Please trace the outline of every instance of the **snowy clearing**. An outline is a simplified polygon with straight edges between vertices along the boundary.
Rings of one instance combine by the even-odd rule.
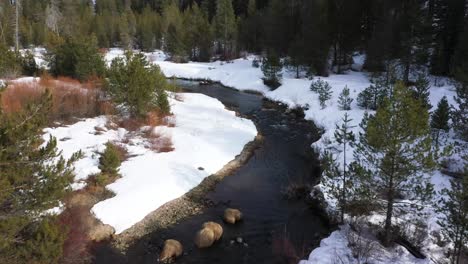
[[[238,117],[234,112],[226,110],[223,104],[217,100],[201,94],[182,94],[183,101],[170,99],[175,127],[156,127],[154,132],[171,138],[175,150],[167,153],[155,153],[144,146],[143,138],[133,138],[125,146],[132,157],[121,164],[120,171],[122,177],[114,183],[106,186],[117,195],[95,205],[91,211],[105,224],[109,224],[115,229],[116,233],[120,233],[140,221],[148,214],[167,202],[181,196],[200,183],[203,179],[219,170],[241,152],[245,144],[253,140],[257,134],[256,128],[252,121]],[[63,151],[64,157],[70,157],[72,153],[82,150],[85,157],[75,163],[78,182],[91,174],[99,172],[98,165],[98,152],[104,150],[104,144],[109,141],[121,141],[127,133],[124,129],[114,130],[106,129],[107,117],[98,117],[79,122],[70,126],[46,129],[44,137],[47,138],[51,135],[57,137],[59,150]]]

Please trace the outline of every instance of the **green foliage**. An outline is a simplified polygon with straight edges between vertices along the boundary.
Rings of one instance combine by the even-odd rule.
[[[165,35],[165,49],[171,56],[173,61],[177,62],[184,61],[187,54],[187,48],[185,44],[186,33],[184,25],[183,17],[176,2],[174,1],[165,7],[163,13],[163,28]]]
[[[281,86],[282,77],[282,73],[281,73],[283,65],[282,64],[280,59],[275,53],[271,52],[267,54],[267,56],[263,58],[261,69],[264,75],[263,80],[265,85],[266,85],[272,89],[275,89]]]
[[[119,170],[118,168],[120,167],[122,161],[121,160],[118,148],[113,144],[113,143],[110,142],[106,143],[106,148],[105,150],[101,155],[99,159],[99,168],[103,174],[107,174],[114,175],[118,174]]]
[[[47,216],[42,221],[31,223],[26,229],[24,235],[31,238],[27,240],[23,246],[19,250],[21,260],[22,259],[26,259],[32,263],[58,263],[59,259],[62,255],[63,251],[63,244],[65,240],[65,234],[62,227],[57,224],[55,217]]]
[[[452,179],[450,182],[451,185],[449,189],[445,188],[440,193],[440,199],[436,205],[438,213],[440,213],[440,217],[437,223],[442,227],[442,231],[446,239],[453,243],[451,245],[450,255],[451,263],[456,264],[462,263],[460,258],[464,247],[468,241],[468,165],[466,165],[463,177],[460,179]]]
[[[345,110],[346,111],[351,110],[351,105],[354,99],[353,100],[350,96],[350,91],[348,87],[346,85],[340,94],[338,99],[338,103],[341,110]]]
[[[39,70],[35,60],[34,57],[33,53],[29,51],[27,51],[21,58],[22,70],[23,68],[23,74],[29,76],[35,76],[38,72]]]
[[[47,54],[46,59],[49,65],[51,73],[56,76],[66,76],[78,79],[79,80],[84,81],[94,76],[103,76],[105,71],[105,63],[102,56],[98,51],[96,38],[67,38],[65,41],[56,46],[51,48],[49,53]]]
[[[357,98],[357,102],[359,106],[365,109],[373,110],[377,110],[378,108],[389,95],[392,88],[386,85],[380,81],[373,81],[375,82],[359,94]]]
[[[448,103],[447,98],[445,95],[439,102],[437,106],[437,108],[432,115],[431,120],[431,128],[438,130],[442,130],[446,132],[448,132],[450,128],[449,126],[450,114],[450,107]]]
[[[322,108],[322,109],[326,107],[326,103],[330,98],[331,100],[332,93],[331,89],[332,89],[331,85],[327,82],[320,79],[320,78],[316,81],[312,81],[310,88],[311,91],[318,93],[319,97],[319,101]]]
[[[51,138],[43,145],[42,130],[47,121],[47,115],[51,106],[51,94],[47,91],[40,100],[28,106],[24,111],[10,115],[0,112],[0,207],[2,211],[0,219],[0,260],[14,261],[21,263],[27,263],[36,261],[40,263],[56,263],[61,253],[63,237],[55,223],[44,211],[57,206],[67,192],[74,177],[72,163],[80,157],[80,153],[74,154],[69,161],[59,157],[56,147],[57,139]]]
[[[452,112],[452,117],[453,125],[455,130],[463,140],[468,141],[468,72],[458,72],[458,79],[461,81],[456,84],[456,88],[457,96],[454,98],[458,105],[458,107],[454,108]]]
[[[339,147],[337,150],[341,155],[342,159],[342,168],[339,167],[331,152],[326,152],[324,155],[325,160],[323,184],[328,188],[331,195],[338,203],[337,203],[340,214],[340,220],[342,224],[344,221],[344,216],[348,209],[347,205],[355,191],[354,190],[354,182],[349,177],[349,172],[347,158],[347,153],[348,147],[353,146],[355,141],[355,136],[352,130],[355,127],[351,125],[352,119],[351,120],[346,112],[343,118],[341,126],[336,125],[334,137]]]
[[[150,64],[144,55],[139,53],[134,54],[127,52],[124,58],[117,58],[112,61],[108,74],[108,89],[115,102],[126,105],[130,113],[133,117],[143,117],[149,112],[155,110],[159,111],[164,114],[170,113],[170,108],[167,97],[166,91],[168,84],[164,76],[161,72],[158,66]]]
[[[207,17],[203,13],[195,2],[184,14],[184,27],[187,32],[187,38],[186,43],[190,50],[190,59],[194,61],[209,61],[211,57],[211,51],[213,44],[213,35],[211,27]]]
[[[424,106],[428,109],[432,108],[432,106],[429,99],[430,92],[429,87],[430,89],[430,83],[426,76],[422,74],[420,74],[417,79],[413,88],[414,97],[418,100],[420,100],[423,106]]]
[[[234,47],[234,42],[237,36],[237,24],[232,3],[232,0],[218,0],[217,3],[215,16],[213,20],[216,39],[220,42],[222,51],[223,51],[222,55],[227,59],[231,58]]]
[[[384,239],[386,244],[390,244],[392,231],[392,219],[396,213],[404,213],[412,209],[421,209],[421,205],[430,199],[432,192],[432,186],[423,173],[434,167],[433,155],[431,151],[431,140],[429,126],[429,115],[427,109],[411,96],[411,92],[401,83],[397,83],[391,96],[385,99],[377,110],[376,114],[364,119],[362,125],[364,132],[360,136],[360,142],[356,145],[355,158],[359,167],[357,176],[358,186],[364,190],[360,192],[368,196],[366,200],[374,201],[379,208],[384,209],[386,214]],[[407,204],[399,204],[404,199]],[[411,203],[411,208],[407,205]]]
[[[17,56],[14,52],[9,50],[8,47],[4,46],[5,45],[0,44],[0,78],[13,78],[17,76],[18,76],[21,71],[21,66]]]

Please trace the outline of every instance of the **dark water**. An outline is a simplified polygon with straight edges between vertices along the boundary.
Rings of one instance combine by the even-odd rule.
[[[188,218],[166,230],[149,234],[129,248],[126,256],[121,256],[105,245],[95,249],[95,263],[157,263],[158,254],[165,239],[173,238],[179,240],[184,246],[185,254],[175,263],[270,263],[297,263],[300,257],[306,256],[330,230],[325,221],[302,200],[287,200],[282,193],[289,184],[297,182],[314,183],[318,181],[320,169],[310,147],[311,143],[318,139],[318,133],[313,124],[295,116],[276,104],[262,100],[262,96],[244,93],[225,88],[217,84],[201,86],[193,82],[178,81],[185,91],[202,93],[218,99],[230,108],[253,120],[259,131],[264,137],[264,142],[247,163],[232,175],[225,178],[207,197],[214,204],[205,210],[203,214]],[[240,209],[244,215],[244,221],[234,226],[223,224],[224,232],[222,239],[209,249],[198,250],[193,243],[193,239],[203,222],[210,221],[222,222],[222,213],[227,206]],[[246,245],[232,242],[240,236]]]

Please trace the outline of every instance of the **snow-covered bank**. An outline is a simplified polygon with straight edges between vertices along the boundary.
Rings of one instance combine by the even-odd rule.
[[[352,121],[355,135],[360,131],[359,125],[366,111],[357,106],[356,98],[358,94],[370,85],[369,76],[365,73],[351,71],[342,75],[332,75],[322,79],[331,85],[333,94],[323,110],[319,103],[318,95],[310,90],[311,80],[305,78],[295,79],[291,73],[284,71],[283,85],[274,91],[270,91],[263,83],[261,79],[263,75],[259,68],[252,67],[253,57],[235,60],[230,63],[215,62],[209,63],[196,63],[178,64],[165,61],[163,56],[159,56],[158,59],[153,60],[155,64],[159,65],[166,76],[193,79],[208,79],[239,90],[251,90],[260,92],[267,98],[284,103],[292,108],[301,107],[305,109],[306,118],[311,120],[323,128],[325,132],[321,139],[312,146],[319,151],[335,147],[329,142],[333,142],[334,132],[336,125],[341,123],[345,111],[340,110],[338,104],[338,96],[346,85],[350,90],[350,96],[355,99],[351,106],[351,110],[347,112]],[[427,222],[428,226],[426,238],[422,250],[429,257],[423,260],[414,258],[406,250],[399,246],[389,249],[380,247],[378,257],[373,258],[369,263],[430,263],[432,258],[437,259],[442,257],[443,249],[437,245],[431,232],[440,229],[436,222],[437,215],[431,207],[427,208],[428,217]],[[339,230],[323,241],[322,246],[311,253],[309,261],[305,261],[301,263],[327,263],[323,261],[334,259],[340,263],[336,256],[342,253],[343,259],[349,255],[350,249],[343,230]],[[433,86],[430,90],[430,101],[434,108],[443,96],[447,96],[449,103],[455,105],[453,98],[455,94],[455,88],[448,83],[442,86]],[[449,178],[438,171],[434,171],[428,174],[437,191],[448,186]],[[334,203],[324,186],[321,186],[331,210],[333,210]],[[382,219],[381,215],[374,215],[368,220],[374,224],[380,224]],[[347,263],[359,263],[351,257]],[[353,150],[349,148],[348,157],[352,157]],[[338,153],[337,161],[341,160]]]
[[[122,177],[114,183],[106,186],[117,195],[95,205],[92,210],[101,221],[114,227],[118,234],[141,220],[148,214],[167,202],[180,196],[199,184],[203,179],[219,170],[241,152],[245,144],[253,140],[257,134],[256,128],[252,121],[238,117],[231,111],[226,110],[223,104],[217,100],[200,94],[182,94],[183,101],[170,99],[175,127],[155,127],[155,133],[170,137],[173,144],[174,150],[166,153],[156,153],[144,147],[142,138],[133,138],[126,146],[131,158],[121,164],[120,171]],[[45,137],[52,135],[58,137],[58,147],[66,157],[79,150],[84,152],[85,158],[75,164],[77,171],[77,180],[81,179],[92,173],[99,172],[97,151],[102,151],[106,142],[110,140],[118,141],[124,137],[126,133],[123,129],[113,130],[105,128],[106,117],[99,117],[92,119],[88,119],[70,126],[48,129]]]

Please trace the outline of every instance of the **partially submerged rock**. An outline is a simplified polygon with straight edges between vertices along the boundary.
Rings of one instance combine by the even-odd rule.
[[[198,248],[207,248],[212,246],[215,241],[215,234],[213,230],[206,228],[204,228],[198,232],[195,238],[195,243]]]
[[[205,228],[209,229],[213,231],[215,235],[215,239],[216,241],[220,239],[222,237],[223,233],[223,229],[221,225],[217,223],[213,222],[207,222],[203,224],[203,228],[205,229]]]
[[[206,248],[212,246],[214,242],[218,240],[222,237],[223,231],[223,229],[221,225],[217,223],[213,222],[207,222],[203,224],[202,228],[197,234],[195,238],[195,244],[196,244],[198,248]]]
[[[178,241],[173,239],[169,239],[165,241],[163,249],[160,255],[159,260],[161,262],[169,262],[182,255],[183,251],[183,247],[181,243]]]
[[[224,215],[224,220],[226,223],[233,224],[242,220],[242,213],[237,209],[236,209],[229,208],[225,210]]]

